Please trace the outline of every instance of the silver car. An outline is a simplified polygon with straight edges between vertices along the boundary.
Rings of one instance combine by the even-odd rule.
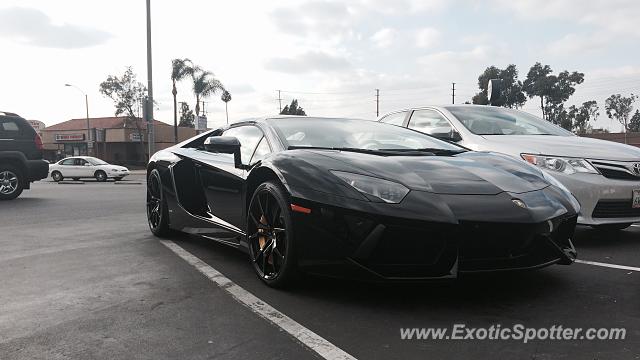
[[[640,148],[613,142],[577,136],[532,114],[516,110],[496,107],[475,105],[452,105],[448,106],[430,106],[397,111],[381,116],[378,121],[406,127],[443,139],[454,142],[476,151],[489,151],[503,153],[526,161],[546,171],[568,188],[581,204],[581,211],[578,219],[579,223],[607,229],[623,229],[640,220]]]

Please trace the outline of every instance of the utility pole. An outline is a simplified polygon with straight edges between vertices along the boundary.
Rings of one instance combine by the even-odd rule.
[[[146,5],[147,45],[147,69],[148,83],[147,90],[148,88],[147,114],[148,143],[149,153],[149,157],[155,153],[155,138],[153,122],[154,121],[153,110],[153,94],[152,71],[152,62],[151,39],[151,23],[150,0],[146,0]]]
[[[278,96],[277,100],[279,101],[279,113],[282,113],[282,105],[281,100],[282,102],[281,94],[281,90],[277,90],[278,92]]]
[[[379,89],[375,89],[376,91],[376,117],[380,116],[379,115]]]
[[[453,82],[452,83],[452,104],[455,104],[455,84],[457,83]]]

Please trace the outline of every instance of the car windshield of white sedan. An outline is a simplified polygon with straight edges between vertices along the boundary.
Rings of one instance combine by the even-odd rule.
[[[485,106],[449,106],[445,108],[455,116],[468,130],[477,135],[541,135],[572,136],[572,133],[552,124],[533,115],[525,112],[501,108]]]
[[[273,119],[271,123],[287,148],[294,147],[298,148],[309,147],[317,148],[383,151],[437,150],[456,153],[465,151],[464,148],[445,142],[413,130],[378,122],[363,120],[338,119],[298,118]]]
[[[85,158],[88,162],[95,166],[102,165],[108,165],[108,163],[100,159],[91,157],[87,157],[89,158]]]

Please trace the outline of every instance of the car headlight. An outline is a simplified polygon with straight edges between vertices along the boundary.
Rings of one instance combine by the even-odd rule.
[[[598,174],[598,172],[589,162],[584,159],[576,158],[568,158],[551,156],[527,154],[521,154],[522,158],[526,161],[542,169],[568,174],[583,173],[587,173]]]
[[[346,172],[331,170],[331,173],[335,175],[360,192],[364,194],[369,195],[388,203],[397,203],[401,202],[410,190],[404,186],[398,183],[374,177]]]

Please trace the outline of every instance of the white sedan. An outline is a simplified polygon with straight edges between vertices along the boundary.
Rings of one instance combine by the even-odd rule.
[[[57,182],[69,177],[74,180],[78,180],[81,178],[94,178],[98,181],[103,182],[110,178],[118,181],[130,174],[129,170],[125,167],[110,164],[100,159],[94,157],[80,156],[76,157],[69,157],[61,160],[56,163],[48,165],[51,178]]]

